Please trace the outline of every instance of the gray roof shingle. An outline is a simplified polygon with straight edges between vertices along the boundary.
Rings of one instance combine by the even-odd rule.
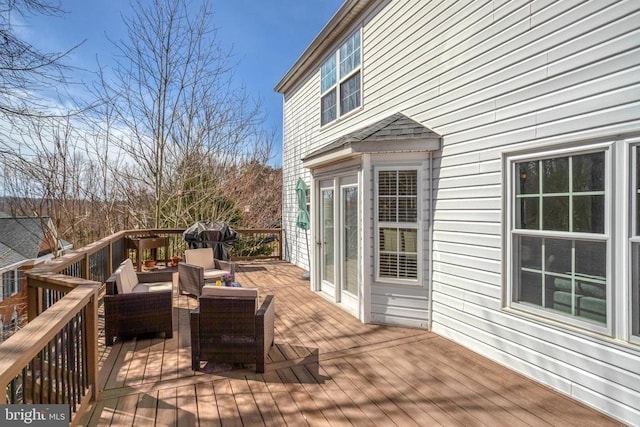
[[[441,136],[430,129],[401,113],[396,113],[392,115],[372,124],[342,136],[331,143],[311,153],[301,160],[306,161],[345,148],[351,147],[357,149],[358,145],[367,145],[367,151],[375,152],[377,143],[384,143],[384,151],[388,150],[389,144],[398,143],[399,152],[401,147],[400,143],[441,140]],[[425,151],[432,149],[425,146]]]
[[[10,265],[6,262],[13,260],[21,259],[36,259],[39,255],[46,244],[44,231],[49,221],[49,217],[0,217],[0,244],[4,245],[0,253],[0,265]]]
[[[14,250],[4,244],[0,243],[0,269],[14,265],[21,262],[27,261],[28,259]]]

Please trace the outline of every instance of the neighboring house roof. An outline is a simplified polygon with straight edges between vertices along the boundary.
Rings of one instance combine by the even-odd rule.
[[[320,32],[274,89],[276,92],[284,94],[292,88],[299,79],[303,76],[321,60],[328,49],[332,48],[334,44],[350,30],[352,25],[369,6],[375,4],[377,0],[346,0],[344,3],[327,24]]]
[[[19,256],[27,260],[32,259],[36,259],[44,253],[50,252],[50,244],[46,238],[45,233],[45,227],[51,227],[50,221],[49,217],[0,217],[0,243],[5,247],[13,251],[12,255],[6,255],[7,259],[11,258],[14,259]],[[0,265],[8,265],[5,260],[5,251],[0,252]]]
[[[27,261],[28,259],[14,250],[4,244],[0,243],[0,270],[9,267],[14,266],[17,264]]]
[[[312,167],[343,159],[351,156],[363,153],[398,152],[414,152],[439,150],[441,146],[441,136],[430,129],[401,113],[397,113],[341,137],[304,157],[302,161],[305,167]]]

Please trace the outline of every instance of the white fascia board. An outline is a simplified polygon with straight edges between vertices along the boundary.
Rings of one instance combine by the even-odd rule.
[[[320,155],[311,159],[303,160],[303,167],[313,169],[324,165],[341,161],[353,156],[355,152],[351,146],[348,146],[341,149],[335,151],[331,151]]]
[[[382,141],[360,142],[353,147],[352,148],[354,152],[361,153],[371,153],[394,152],[398,153],[407,152],[421,152],[436,151],[441,148],[441,142],[440,138],[433,138],[435,139],[418,140],[414,139]]]

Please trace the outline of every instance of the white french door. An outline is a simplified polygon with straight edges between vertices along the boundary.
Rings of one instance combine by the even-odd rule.
[[[353,175],[320,181],[320,222],[319,226],[320,236],[318,243],[320,247],[320,290],[329,298],[357,316],[359,305],[359,255],[360,251],[359,238],[359,196],[357,176]]]
[[[320,225],[319,229],[320,233],[318,244],[320,247],[320,290],[333,298],[335,294],[335,266],[336,262],[334,249],[335,247],[335,191],[333,180],[329,180],[320,182],[320,213],[319,217],[320,221]]]
[[[359,221],[358,196],[358,187],[356,177],[342,179],[340,185],[340,191],[341,195],[340,204],[340,219],[341,221],[339,233],[341,245],[340,250],[340,256],[341,262],[339,271],[341,276],[339,294],[339,302],[347,309],[358,314],[359,298]]]

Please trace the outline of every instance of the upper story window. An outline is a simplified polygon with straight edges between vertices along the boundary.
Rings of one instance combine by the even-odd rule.
[[[335,52],[321,65],[321,125],[324,125],[361,106],[361,37],[359,29]]]

